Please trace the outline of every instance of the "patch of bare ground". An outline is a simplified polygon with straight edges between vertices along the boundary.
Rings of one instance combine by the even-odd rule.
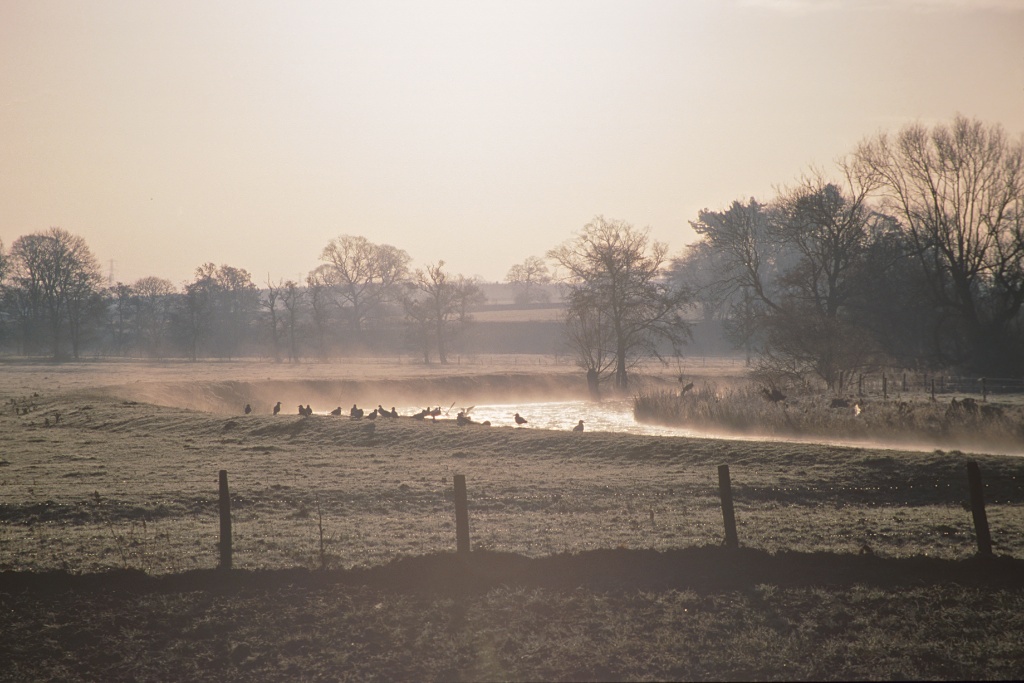
[[[363,381],[377,403],[387,382],[403,380],[417,404],[449,404],[471,388],[572,392],[577,371],[496,367],[451,369],[333,367],[283,369],[254,362],[127,370],[20,365],[0,379],[0,577],[1,680],[530,680],[1019,678],[1024,604],[1019,558],[1024,558],[1024,459],[946,449],[923,452],[772,442],[561,432],[402,418],[372,422],[320,415],[241,414],[239,401],[267,381],[287,386],[290,369],[307,392],[317,382]],[[981,465],[996,558],[978,561],[964,466],[973,459]],[[235,570],[217,572],[217,472],[230,472]],[[452,474],[467,475],[472,553],[469,562],[456,559]],[[730,464],[741,549],[718,548],[723,536],[717,476],[717,465]],[[195,390],[197,403],[156,405],[147,399]],[[202,400],[221,407],[201,412]]]

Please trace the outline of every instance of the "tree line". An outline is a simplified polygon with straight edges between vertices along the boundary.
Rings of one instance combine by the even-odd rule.
[[[916,368],[953,368],[983,376],[1018,377],[1024,370],[1024,339],[1021,310],[1024,299],[1024,137],[1010,138],[1001,127],[958,116],[950,124],[906,126],[894,135],[881,133],[864,140],[838,164],[838,181],[814,171],[767,201],[737,201],[723,211],[702,211],[691,225],[701,238],[674,265],[674,276],[688,284],[706,319],[721,318],[732,340],[754,358],[755,372],[770,382],[817,380],[840,392],[856,373],[887,367]]]
[[[1018,376],[1024,369],[1024,139],[1011,139],[1002,128],[960,117],[930,128],[917,124],[865,139],[828,174],[814,169],[764,202],[753,197],[720,210],[702,210],[690,224],[700,238],[672,259],[666,246],[627,222],[598,216],[562,244],[510,268],[507,277],[520,304],[543,300],[552,281],[560,283],[565,302],[564,342],[595,386],[604,379],[625,391],[631,369],[640,359],[683,353],[693,319],[721,322],[731,342],[748,354],[754,373],[769,383],[818,381],[840,393],[855,374],[883,367],[954,368],[991,376]],[[349,353],[413,351],[427,362],[447,363],[471,320],[470,310],[485,301],[478,280],[449,272],[442,261],[414,269],[405,250],[345,234],[327,243],[305,281],[255,282],[245,269],[208,263],[196,268],[194,279],[178,287],[157,276],[104,288],[98,263],[82,239],[58,227],[17,238],[8,250],[0,247],[0,340],[11,353],[77,358],[85,347],[108,355],[202,358],[268,357],[287,361]]]
[[[469,319],[469,309],[485,300],[476,280],[448,272],[443,261],[412,269],[409,254],[391,245],[370,243],[365,237],[344,235],[332,240],[321,252],[321,264],[309,272],[304,282],[289,280],[268,281],[258,286],[246,269],[209,263],[197,267],[192,280],[177,287],[167,279],[151,276],[105,287],[98,262],[83,239],[60,227],[16,238],[9,250],[0,249],[0,338],[9,352],[63,359],[79,358],[85,348],[102,355],[155,358],[217,358],[262,357],[296,362],[305,357],[327,358],[335,354],[415,350],[428,363],[435,359],[447,364],[451,345],[456,342]]]

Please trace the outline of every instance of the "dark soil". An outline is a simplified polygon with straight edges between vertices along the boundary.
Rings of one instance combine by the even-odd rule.
[[[365,586],[383,590],[422,594],[462,595],[485,592],[500,585],[565,590],[579,587],[607,591],[690,589],[701,591],[732,590],[767,584],[783,587],[828,587],[863,584],[892,589],[900,586],[951,583],[1009,589],[1024,589],[1024,560],[1008,557],[977,557],[965,560],[946,560],[926,557],[885,558],[866,552],[859,554],[781,552],[773,554],[758,550],[705,547],[665,551],[599,550],[576,554],[534,558],[508,553],[478,551],[464,556],[448,553],[399,558],[382,567],[329,570],[291,569],[265,570],[196,570],[153,577],[135,569],[86,574],[64,572],[0,572],[0,593],[84,591],[176,592],[269,588],[288,586],[320,587],[332,585]]]

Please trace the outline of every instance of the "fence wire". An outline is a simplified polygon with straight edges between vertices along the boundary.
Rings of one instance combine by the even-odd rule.
[[[220,557],[217,476],[180,477],[173,490],[145,492],[127,482],[93,488],[81,486],[70,496],[64,482],[4,482],[0,490],[0,570],[64,570],[84,572],[131,567],[157,574],[217,566]],[[384,564],[400,556],[454,551],[456,544],[452,480],[354,494],[341,488],[317,490],[286,480],[274,480],[241,473],[229,475],[234,567],[251,569],[352,567]],[[895,556],[920,554],[964,559],[977,552],[966,482],[919,482],[854,485],[821,482],[744,485],[741,476],[732,488],[740,545],[768,550],[864,552]],[[617,485],[545,489],[532,493],[468,479],[471,547],[534,556],[610,548],[670,550],[683,547],[721,544],[724,535],[720,491],[714,483],[664,480],[657,489],[620,481]],[[985,498],[996,553],[1024,558],[1024,483],[1012,476],[985,482]]]

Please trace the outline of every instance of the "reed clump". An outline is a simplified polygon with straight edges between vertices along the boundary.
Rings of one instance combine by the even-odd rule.
[[[1012,400],[982,401],[972,398],[946,397],[942,399],[920,398],[841,398],[826,394],[805,393],[793,395],[775,394],[754,384],[722,387],[713,382],[708,382],[687,392],[659,391],[641,393],[634,398],[634,417],[641,422],[684,427],[705,432],[779,437],[832,438],[905,442],[926,440],[945,446],[971,444],[1016,448],[1024,447],[1024,411],[1020,403]]]

